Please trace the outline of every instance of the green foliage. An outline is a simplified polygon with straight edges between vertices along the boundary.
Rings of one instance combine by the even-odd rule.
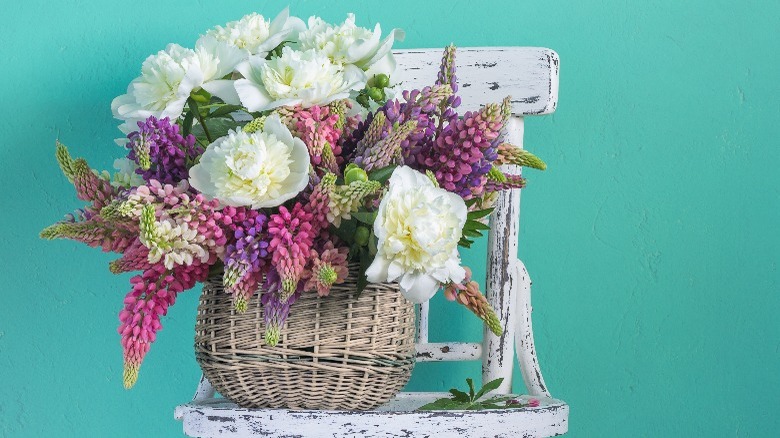
[[[397,166],[395,165],[390,165],[373,171],[368,174],[369,181],[370,180],[379,182],[383,184],[388,181]]]
[[[417,410],[425,411],[442,410],[474,410],[497,409],[509,409],[526,407],[527,405],[520,403],[506,403],[516,398],[512,396],[500,395],[491,397],[483,400],[483,396],[489,392],[498,388],[503,381],[503,378],[496,379],[485,384],[480,390],[475,393],[473,382],[472,378],[467,378],[466,381],[468,385],[468,393],[459,390],[455,388],[450,389],[451,398],[442,398],[421,407]]]
[[[463,235],[458,244],[463,247],[470,248],[474,241],[473,239],[479,238],[483,236],[483,232],[488,230],[491,228],[486,224],[479,220],[484,218],[490,214],[493,210],[493,208],[489,208],[487,209],[477,210],[467,213],[467,219],[463,229]],[[470,207],[476,202],[476,198],[466,202],[466,205]]]

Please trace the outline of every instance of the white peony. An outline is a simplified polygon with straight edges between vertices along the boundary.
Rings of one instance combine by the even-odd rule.
[[[141,75],[132,81],[125,94],[114,99],[112,103],[112,110],[116,118],[129,122],[120,126],[120,130],[130,132],[136,130],[136,122],[152,116],[159,118],[169,117],[174,120],[181,115],[191,92],[196,91],[202,87],[229,103],[236,104],[240,103],[232,81],[221,79],[233,72],[237,64],[245,60],[247,56],[245,52],[224,42],[217,41],[215,38],[206,36],[198,40],[194,51],[175,44],[168,45],[166,49],[148,57],[143,63]]]
[[[366,28],[355,26],[355,14],[348,14],[347,19],[340,25],[336,26],[328,24],[318,17],[311,17],[308,21],[308,29],[299,34],[299,46],[301,50],[315,49],[324,53],[335,63],[344,64],[352,64],[369,73],[369,77],[381,73],[391,76],[395,69],[396,63],[390,51],[395,40],[403,41],[404,33],[399,29],[393,29],[384,40],[381,40],[381,26],[377,23],[373,32]]]
[[[298,138],[293,137],[287,127],[282,124],[278,115],[271,115],[265,120],[263,130],[252,134],[241,131],[233,131],[209,145],[197,164],[190,169],[190,185],[208,197],[218,199],[222,205],[237,206],[250,206],[254,209],[277,206],[294,197],[306,187],[309,178],[308,173],[310,159],[306,145]]]
[[[442,283],[463,281],[466,271],[461,267],[457,245],[467,218],[467,209],[462,197],[435,186],[427,176],[406,166],[400,166],[393,173],[389,181],[389,187],[380,204],[373,230],[378,239],[378,251],[374,260],[366,271],[367,279],[371,282],[399,282],[402,294],[413,303],[425,302],[434,295]]]
[[[194,51],[175,44],[169,44],[166,49],[148,57],[143,63],[141,74],[128,85],[127,93],[114,99],[111,106],[115,117],[122,120],[137,119],[145,119],[151,116],[161,118],[168,117],[172,119],[178,118],[181,114],[187,99],[192,91],[198,89],[204,81],[204,75],[196,55]]]
[[[224,27],[218,26],[206,32],[206,36],[210,36],[219,41],[228,43],[232,46],[246,51],[247,55],[257,55],[264,57],[280,44],[296,34],[306,26],[298,17],[289,17],[289,11],[286,7],[273,21],[268,21],[261,15],[254,13],[245,16],[238,20],[227,23]]]
[[[281,56],[267,60],[261,57],[254,56],[238,66],[238,70],[245,78],[236,81],[235,88],[244,106],[250,111],[263,111],[282,106],[288,106],[300,104],[307,107],[326,104],[339,99],[347,98],[351,90],[362,89],[365,85],[365,73],[353,65],[342,66],[334,63],[324,54],[315,50],[297,51],[285,46]]]
[[[219,41],[212,36],[203,36],[196,42],[195,55],[197,59],[197,64],[202,72],[203,78],[202,88],[230,104],[241,104],[235,90],[233,80],[223,78],[233,73],[237,65],[245,60],[248,56],[246,52],[228,43]]]

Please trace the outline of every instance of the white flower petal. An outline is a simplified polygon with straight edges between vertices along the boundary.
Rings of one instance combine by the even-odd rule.
[[[241,101],[235,87],[235,81],[231,80],[214,80],[203,84],[202,88],[203,88],[214,96],[216,96],[226,103],[233,105],[240,105]]]
[[[250,111],[261,111],[267,109],[273,101],[271,97],[262,86],[256,84],[247,79],[240,79],[235,81],[234,87],[242,105]]]
[[[389,281],[388,277],[388,273],[389,261],[381,257],[375,257],[373,261],[370,266],[366,269],[365,273],[368,281],[374,283],[386,282]]]
[[[434,279],[428,275],[417,273],[410,274],[406,274],[400,283],[401,293],[410,301],[416,304],[422,303],[429,300],[438,290],[440,288],[440,284]]]

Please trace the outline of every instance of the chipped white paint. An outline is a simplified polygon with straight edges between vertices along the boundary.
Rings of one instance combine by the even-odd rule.
[[[550,396],[544,381],[535,349],[531,317],[532,308],[531,301],[531,280],[525,266],[521,260],[516,260],[516,271],[518,282],[518,302],[517,306],[515,339],[519,364],[524,381],[529,394],[537,396]]]
[[[567,433],[569,408],[564,402],[550,398],[536,356],[531,323],[530,279],[524,265],[517,258],[520,190],[500,194],[491,222],[488,261],[487,296],[506,330],[500,338],[485,330],[483,344],[450,342],[428,343],[428,304],[421,306],[417,351],[417,361],[483,360],[483,382],[504,376],[504,384],[495,392],[510,393],[515,346],[527,390],[541,400],[540,407],[507,410],[419,412],[415,409],[448,393],[402,393],[386,405],[371,411],[296,411],[281,409],[243,409],[215,395],[214,388],[202,377],[192,403],[176,407],[175,418],[182,421],[186,435],[201,437],[317,437],[392,436],[415,437],[545,437]],[[508,95],[512,96],[514,116],[507,127],[508,141],[522,148],[523,116],[552,113],[556,108],[558,96],[558,55],[548,48],[460,48],[457,54],[458,76],[462,101],[459,111],[479,109],[479,103],[498,102]],[[422,88],[436,80],[442,49],[395,51],[399,68],[396,79],[402,81],[404,88]],[[520,169],[504,169],[515,174]]]
[[[202,375],[199,382],[196,392],[193,398],[193,402],[199,402],[207,400],[214,398],[216,391],[206,377]]]
[[[468,343],[450,342],[448,343],[425,343],[416,345],[416,361],[420,362],[437,361],[461,361],[480,360],[482,356],[482,343]]]
[[[464,411],[414,411],[419,407],[438,398],[447,397],[449,393],[415,393],[400,395],[383,407],[373,411],[297,411],[282,409],[243,409],[223,399],[216,399],[208,403],[183,405],[176,408],[175,417],[183,421],[184,433],[194,437],[305,437],[309,438],[328,437],[431,437],[444,438],[467,437],[472,438],[491,437],[536,437],[560,435],[567,432],[569,408],[563,401],[547,398],[539,398],[539,407],[504,410]],[[528,400],[528,396],[519,396],[524,402]]]
[[[420,317],[418,321],[418,333],[417,344],[424,344],[428,342],[429,320],[429,309],[430,301],[423,302],[419,306],[419,313]]]
[[[502,336],[496,336],[485,326],[483,332],[483,356],[482,381],[487,382],[499,378],[505,379],[495,393],[511,393],[514,353],[515,315],[517,304],[517,278],[514,267],[517,258],[520,202],[520,189],[501,192],[495,205],[495,209],[490,218],[490,228],[488,242],[486,293],[488,301],[496,312],[504,330]],[[522,148],[524,123],[522,118],[513,116],[509,120],[506,132],[508,142]],[[516,166],[503,166],[502,170],[507,173],[516,174],[521,170]]]
[[[506,96],[512,96],[513,114],[518,116],[548,114],[555,111],[558,99],[559,61],[557,53],[549,49],[530,47],[492,47],[488,48],[458,48],[456,54],[457,76],[459,84],[458,96],[463,100],[459,111],[475,110],[486,103],[499,102]],[[398,67],[395,80],[401,82],[403,89],[419,89],[433,84],[438,74],[443,49],[422,49],[416,50],[395,51]]]

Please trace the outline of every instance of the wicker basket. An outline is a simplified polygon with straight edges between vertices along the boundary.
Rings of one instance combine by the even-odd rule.
[[[204,374],[219,393],[243,407],[254,408],[266,407],[299,409],[364,410],[379,406],[397,394],[409,380],[414,363],[415,314],[413,305],[402,296],[396,284],[370,284],[358,299],[354,298],[356,287],[355,266],[350,266],[350,274],[345,283],[333,287],[328,297],[319,298],[316,293],[306,293],[293,305],[277,346],[273,347],[264,344],[263,311],[257,294],[251,299],[246,314],[237,314],[234,310],[231,296],[223,291],[220,275],[204,283],[198,311],[195,342],[196,356]]]

